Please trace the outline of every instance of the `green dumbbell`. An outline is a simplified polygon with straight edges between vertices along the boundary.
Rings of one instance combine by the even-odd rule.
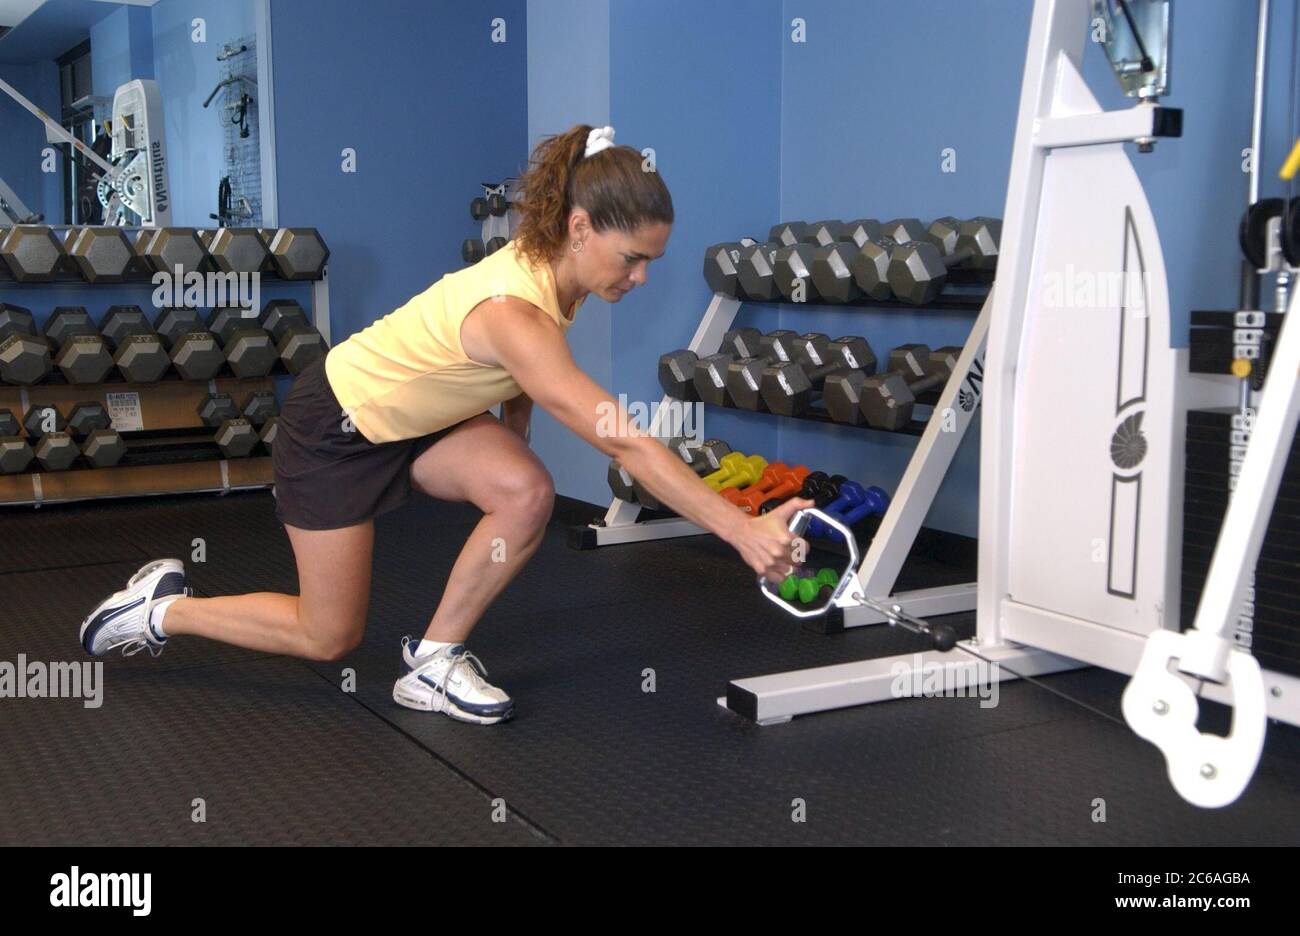
[[[827,600],[841,577],[833,569],[822,568],[813,576],[807,576],[800,579],[797,586],[799,601],[804,604],[809,604],[821,597]]]

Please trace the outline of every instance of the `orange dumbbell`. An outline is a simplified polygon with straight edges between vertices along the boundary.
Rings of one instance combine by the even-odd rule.
[[[775,484],[761,490],[755,486],[743,492],[736,504],[748,514],[757,514],[762,504],[770,500],[784,500],[799,493],[810,471],[806,466],[800,465],[791,468],[786,468]]]
[[[788,466],[781,462],[775,462],[767,465],[761,477],[751,484],[742,488],[738,487],[726,489],[721,492],[723,497],[734,504],[739,505],[740,499],[743,495],[761,488],[765,490],[777,484],[790,470]]]

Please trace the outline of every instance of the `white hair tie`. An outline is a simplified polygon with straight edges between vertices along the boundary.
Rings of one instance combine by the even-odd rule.
[[[599,128],[593,128],[588,135],[584,158],[590,157],[603,150],[614,146],[614,128],[607,126]]]

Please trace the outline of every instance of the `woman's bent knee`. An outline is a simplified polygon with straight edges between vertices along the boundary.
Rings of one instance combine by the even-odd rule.
[[[553,511],[555,496],[554,482],[549,473],[543,471],[509,478],[502,478],[500,487],[495,491],[488,509],[492,512],[502,514],[517,522],[533,527],[545,526]]]
[[[301,621],[308,639],[304,655],[309,659],[319,661],[336,661],[344,658],[360,645],[364,631],[364,622],[340,622],[336,620],[328,622]]]

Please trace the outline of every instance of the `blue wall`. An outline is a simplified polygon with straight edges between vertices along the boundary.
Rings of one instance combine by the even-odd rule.
[[[225,42],[256,34],[253,0],[163,0],[152,7],[152,71],[163,95],[172,199],[172,224],[178,226],[213,226],[209,214],[217,211],[217,186],[225,171],[223,158],[224,130],[222,125],[224,92],[217,96],[206,110],[201,105],[224,75],[217,58]],[[192,42],[192,20],[202,17],[206,23],[206,42]]]
[[[344,0],[274,0],[271,6],[279,224],[318,226],[331,249],[331,313],[335,342],[398,307],[446,273],[462,267],[458,245],[478,229],[467,213],[470,199],[481,192],[481,181],[518,174],[527,151],[525,0],[502,0],[491,5],[440,3],[433,7],[425,0],[378,0],[362,7]],[[506,43],[491,43],[491,19],[506,19]],[[342,173],[343,149],[356,149],[356,173]]]
[[[610,0],[528,0],[527,135],[529,150],[545,136],[561,133],[577,123],[599,126],[610,124]],[[599,502],[606,469],[604,457],[539,408],[535,410],[531,436],[533,449],[552,470],[566,495]],[[605,388],[613,387],[612,315],[617,309],[596,297],[588,297],[568,333],[569,346],[579,366]]]
[[[614,320],[614,388],[635,400],[656,401],[661,393],[655,374],[659,353],[687,345],[710,298],[702,280],[702,251],[712,242],[734,239],[740,232],[766,233],[779,210],[781,55],[780,4],[771,0],[745,3],[745,15],[738,16],[733,3],[671,0],[652,4],[615,4],[613,17],[612,117],[623,141],[638,148],[653,147],[660,172],[673,193],[677,220],[667,256],[652,266],[648,284],[620,302]],[[772,452],[773,427],[726,411],[706,411],[703,433],[727,439],[735,449]],[[766,330],[775,326],[775,318],[753,307],[742,308],[737,324],[754,324]],[[665,50],[671,50],[671,67],[665,67]],[[598,499],[608,501],[608,487]]]
[[[110,115],[112,98],[117,88],[134,79],[149,79],[154,77],[152,17],[151,8],[131,6],[120,8],[90,28],[93,94],[107,98]]]
[[[58,172],[42,173],[42,152],[47,146],[45,126],[5,93],[0,94],[0,175],[23,201],[28,209],[56,222],[62,219],[63,205],[60,187],[61,157],[56,155],[53,165]],[[59,108],[58,71],[53,61],[42,61],[26,65],[0,64],[0,77],[47,113],[57,113]]]

